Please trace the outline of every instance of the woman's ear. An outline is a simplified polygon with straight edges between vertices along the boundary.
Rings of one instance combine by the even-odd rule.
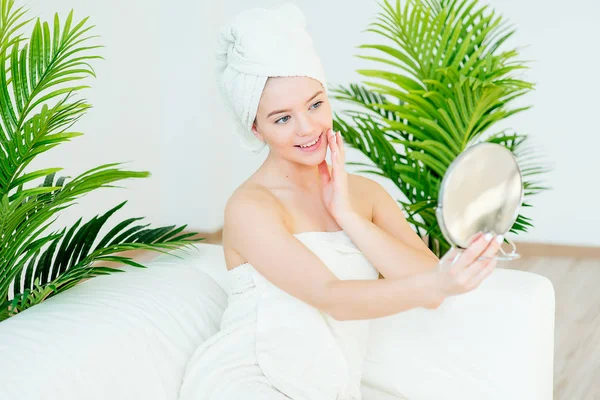
[[[258,130],[256,122],[256,119],[255,119],[252,125],[252,127],[251,129],[254,135],[260,140],[264,142],[266,142],[265,141],[262,135]]]

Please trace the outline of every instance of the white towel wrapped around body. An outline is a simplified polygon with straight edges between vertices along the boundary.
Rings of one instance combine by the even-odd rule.
[[[217,48],[217,82],[226,106],[234,116],[237,123],[236,130],[241,135],[240,142],[243,147],[254,152],[260,152],[266,144],[255,136],[251,130],[257,111],[262,92],[269,77],[304,76],[318,80],[327,92],[324,71],[319,58],[314,50],[312,40],[307,31],[305,18],[301,10],[290,2],[273,9],[254,8],[243,11],[232,18],[229,23],[222,27]]]

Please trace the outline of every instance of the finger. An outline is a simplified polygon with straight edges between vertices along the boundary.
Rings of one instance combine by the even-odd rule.
[[[470,245],[478,239],[484,234],[483,231],[479,231],[471,237],[468,241],[469,245]]]
[[[335,131],[331,139],[332,143],[332,163],[336,165],[335,166],[336,171],[339,170],[340,164],[340,150],[337,144]]]
[[[498,260],[496,259],[492,259],[486,266],[482,271],[473,278],[470,284],[471,284],[473,289],[478,287],[485,279],[491,275],[491,274],[495,269],[497,265]]]
[[[484,270],[490,262],[496,261],[495,258],[496,255],[503,239],[503,235],[496,235],[486,248],[476,260],[466,267],[461,277],[466,280],[472,279]]]
[[[456,279],[464,285],[467,290],[470,290],[472,286],[472,282],[474,281],[475,277],[482,273],[493,260],[477,260],[469,265],[461,272],[457,275]]]
[[[490,244],[494,236],[493,234],[489,232],[483,235],[482,235],[476,240],[466,249],[461,257],[461,261],[465,267],[474,262],[485,250]]]
[[[327,133],[328,146],[329,146],[330,151],[330,155],[332,159],[332,163],[333,161],[333,154],[335,150],[334,148],[334,144],[332,138],[332,130],[330,129]]]
[[[328,139],[328,143],[332,151],[334,150],[334,133],[333,129],[330,128],[327,133]]]
[[[339,149],[340,155],[342,160],[346,159],[345,158],[345,151],[344,142],[340,131],[338,131],[337,134],[337,146]]]
[[[336,154],[336,156],[338,152],[338,148],[337,144],[335,131],[332,129],[330,133],[330,138],[331,148],[332,154]]]
[[[444,265],[448,265],[452,264],[455,258],[459,253],[459,249],[455,247],[453,247],[442,256],[439,263]]]
[[[489,258],[493,258],[498,252],[502,244],[504,239],[504,235],[498,235],[493,238],[495,239],[490,242],[490,244],[484,251],[481,255],[481,257]]]

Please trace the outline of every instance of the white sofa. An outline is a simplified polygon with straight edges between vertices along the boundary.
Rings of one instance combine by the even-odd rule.
[[[177,252],[183,259],[163,255],[148,263],[148,269],[124,267],[127,272],[93,278],[0,324],[0,399],[123,400],[173,400],[177,397],[186,363],[197,346],[218,330],[221,315],[228,302],[224,289],[226,270],[221,246],[202,243],[191,250]],[[438,310],[416,309],[372,321],[372,331],[363,379],[363,400],[434,399],[455,400],[551,400],[553,391],[554,291],[549,280],[536,274],[499,268],[478,288],[467,294],[448,299]]]

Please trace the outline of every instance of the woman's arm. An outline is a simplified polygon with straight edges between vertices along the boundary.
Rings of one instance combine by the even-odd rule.
[[[251,189],[242,194],[234,194],[226,205],[224,230],[228,244],[246,259],[259,273],[282,290],[337,319],[370,319],[394,314],[412,308],[439,304],[443,299],[443,293],[435,273],[428,273],[400,280],[339,280],[313,252],[287,230],[284,224],[283,212],[281,206],[271,194],[257,189]]]
[[[337,217],[336,221],[349,236],[355,244],[378,271],[387,279],[398,279],[410,276],[416,273],[429,271],[435,268],[439,260],[412,229],[406,220],[402,211],[395,201],[380,184],[365,177],[351,175],[359,191],[370,194],[372,205],[372,222],[353,212]]]
[[[330,132],[328,143],[331,149],[331,170],[329,174],[324,160],[319,166],[323,191],[324,203],[331,215],[378,271],[386,278],[402,278],[419,272],[431,270],[439,261],[423,242],[412,230],[406,221],[402,211],[388,193],[376,182],[361,176],[349,174],[345,171],[345,146],[340,133]],[[369,197],[372,209],[372,222],[360,217],[351,203],[350,189],[351,187],[355,197]]]
[[[464,253],[452,269],[446,271],[434,270],[399,279],[357,280],[339,280],[315,253],[288,231],[285,225],[283,207],[267,190],[254,189],[243,195],[235,195],[229,200],[225,210],[225,230],[228,244],[238,252],[264,277],[285,292],[339,320],[369,319],[387,316],[417,307],[435,308],[447,297],[474,289],[493,269],[495,262],[475,261],[480,254],[490,257],[497,253],[500,243],[483,236],[474,242]]]
[[[329,314],[337,320],[358,320],[378,318],[396,314],[417,307],[436,308],[445,300],[440,290],[440,283],[436,272],[430,271],[399,279],[357,280],[340,280],[330,282],[328,286],[328,294]]]
[[[401,312],[416,307],[437,308],[446,297],[468,292],[478,287],[481,282],[491,274],[497,263],[495,257],[500,247],[503,237],[498,235],[494,241],[492,234],[480,234],[461,255],[458,261],[448,268],[416,273],[411,276],[398,279],[387,279],[374,281],[358,281],[330,282],[328,291],[329,305],[336,305],[330,310],[335,319],[348,320],[383,317]]]

